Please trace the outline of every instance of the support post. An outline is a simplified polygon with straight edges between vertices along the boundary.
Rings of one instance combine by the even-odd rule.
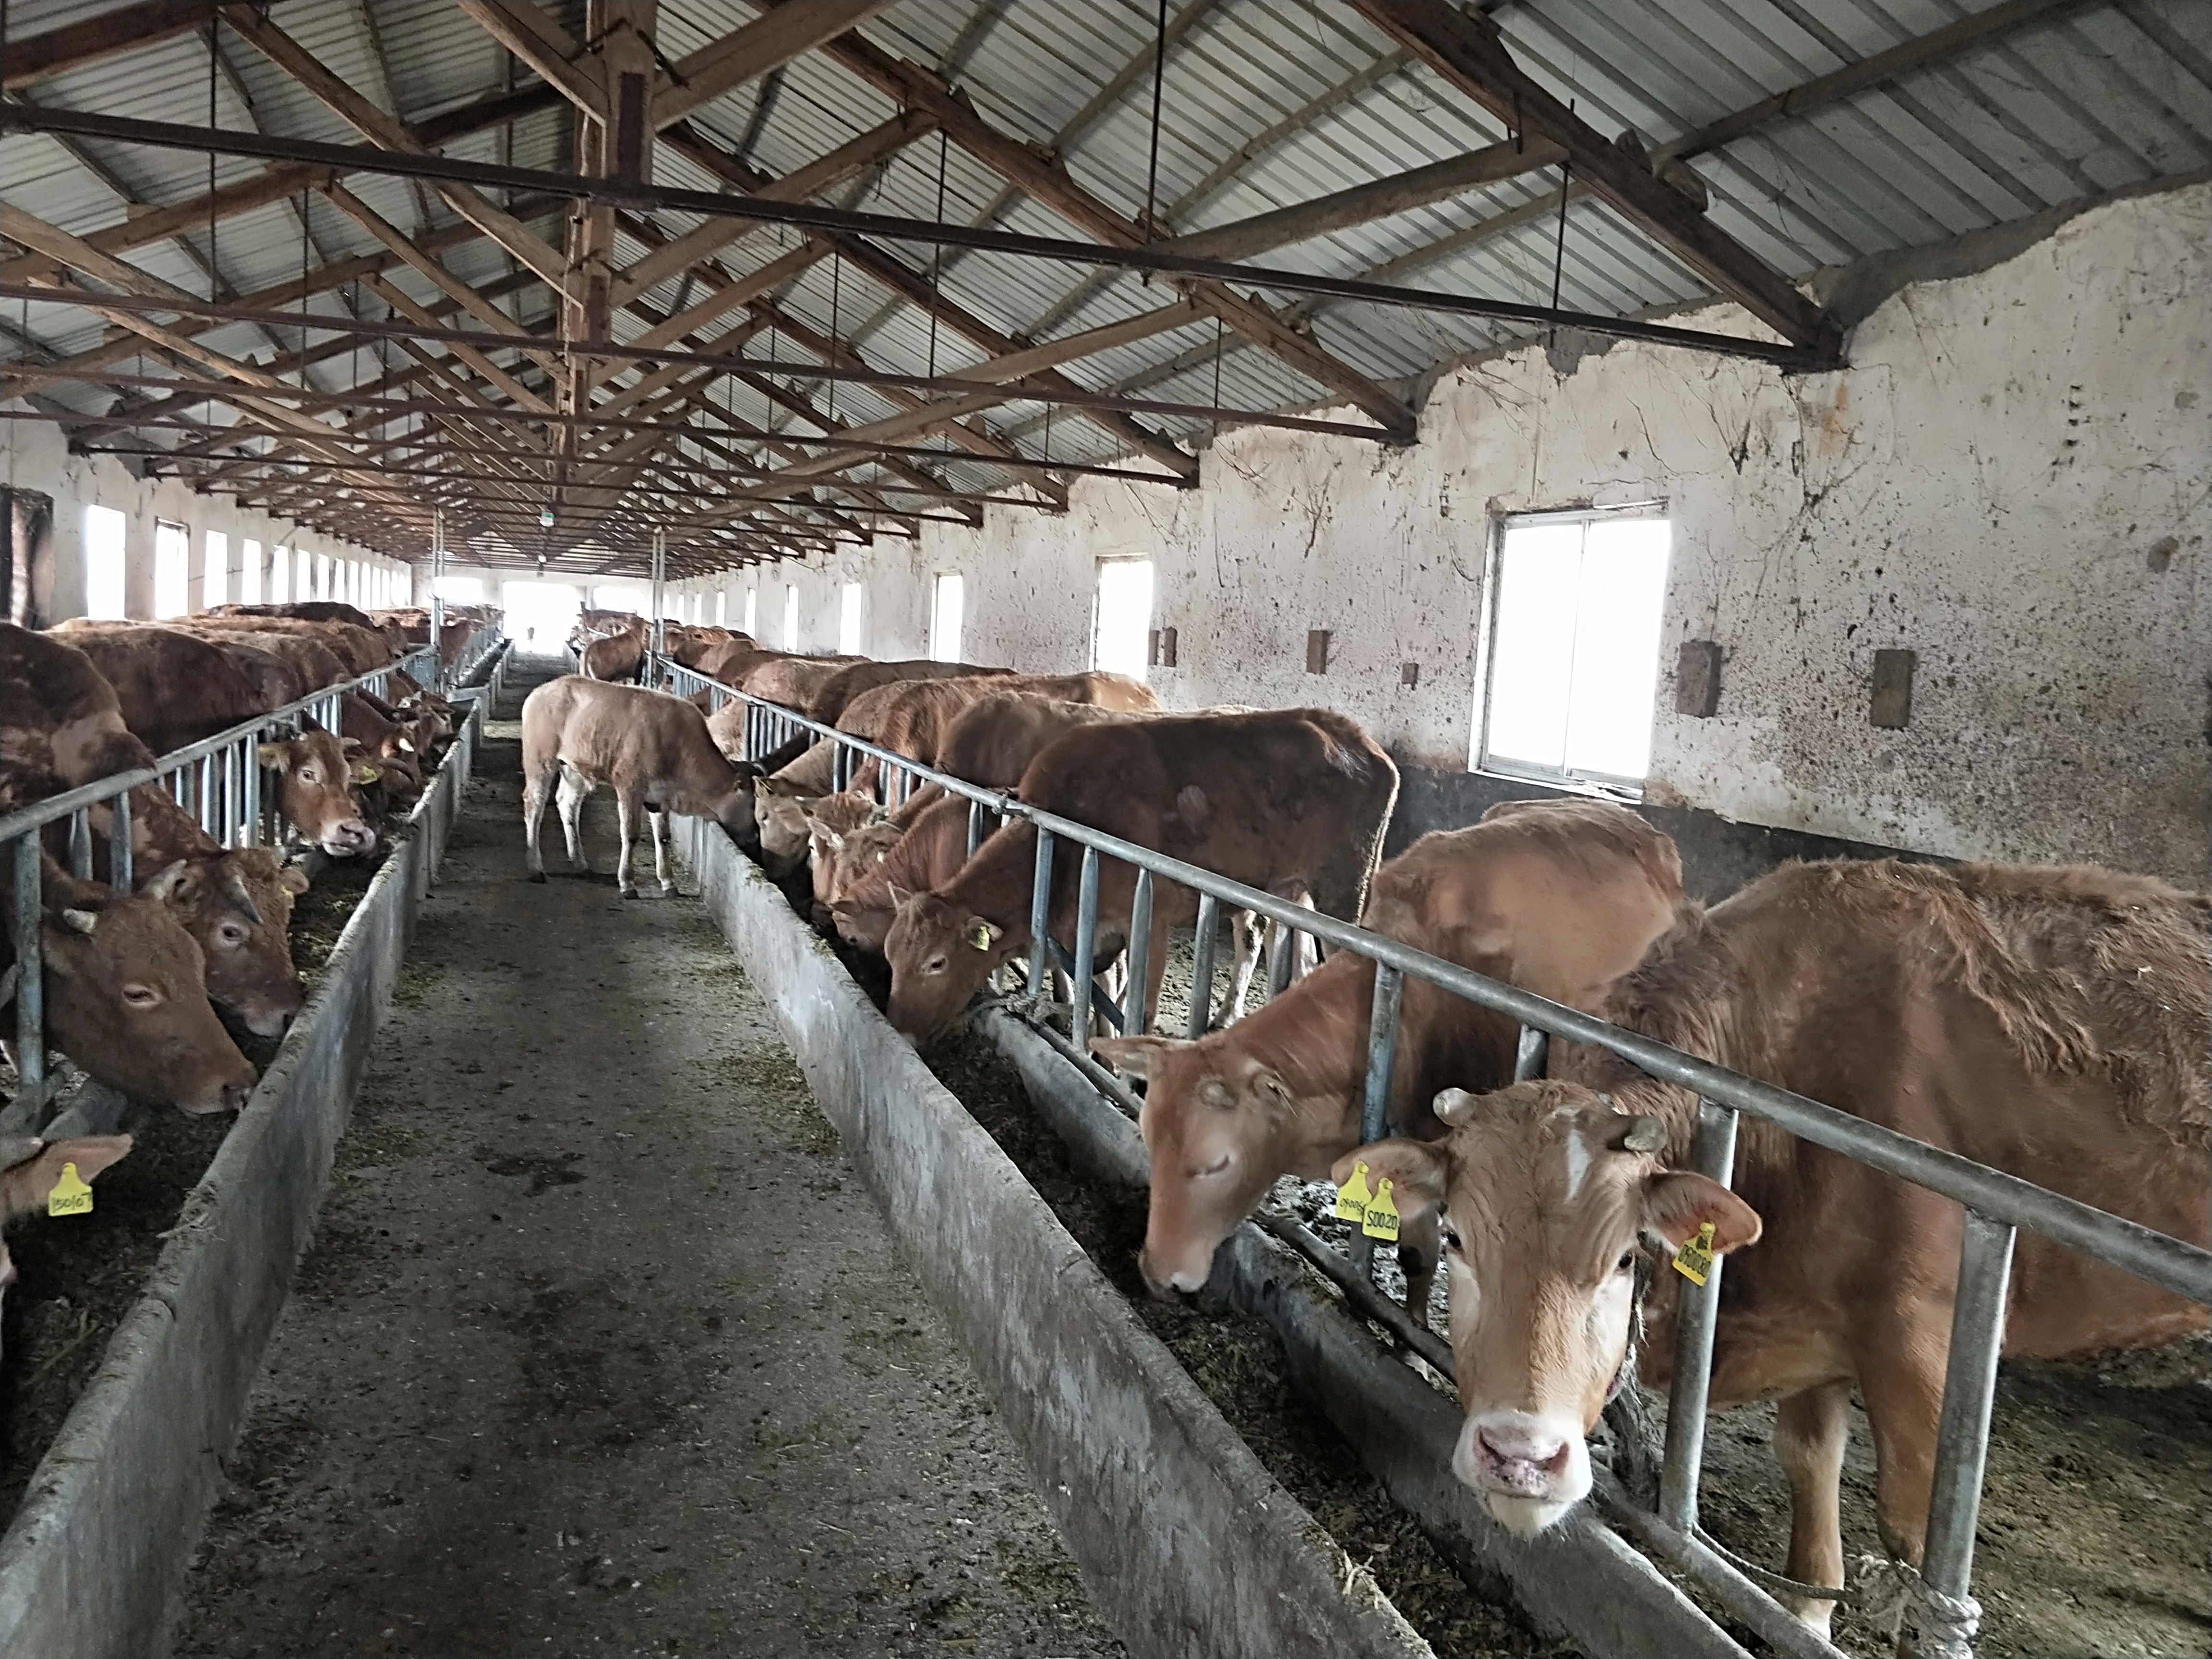
[[[1048,925],[1054,857],[1054,837],[1052,832],[1040,826],[1036,830],[1030,917],[1032,943],[1028,989],[1038,1018],[1042,1019],[1044,1008],[1049,1004],[1048,972],[1051,949]]]
[[[1389,1130],[1388,1114],[1402,996],[1402,974],[1399,969],[1378,962],[1375,966],[1367,1064],[1363,1101],[1362,1143],[1382,1139]]]
[[[1938,1427],[1936,1462],[1922,1572],[1929,1589],[1961,1601],[1968,1597],[1998,1362],[2006,1324],[2009,1277],[2017,1229],[1970,1210],[1966,1212],[1942,1404]],[[1933,1643],[1923,1644],[1923,1651],[1947,1651]]]
[[[133,862],[131,797],[128,791],[113,798],[111,807],[111,884],[115,890],[127,895],[135,890]]]
[[[1680,1534],[1691,1534],[1697,1523],[1698,1485],[1711,1377],[1711,1366],[1723,1261],[1717,1255],[1701,1287],[1685,1281],[1680,1287],[1677,1307],[1675,1343],[1659,1504],[1661,1519]],[[1700,1099],[1698,1126],[1692,1145],[1690,1168],[1724,1185],[1732,1183],[1738,1112]]]
[[[1200,895],[1195,932],[1193,972],[1186,1036],[1194,1042],[1205,1035],[1210,1022],[1218,923],[1219,901],[1216,896],[1209,893]]]
[[[1079,1046],[1087,1048],[1086,1035],[1091,1021],[1099,883],[1099,855],[1096,848],[1087,845],[1083,848],[1079,867],[1077,923],[1071,968],[1070,1039]]]
[[[1540,1079],[1545,1075],[1548,1061],[1548,1034],[1538,1028],[1523,1025],[1519,1031],[1514,1079],[1517,1082]]]
[[[1153,872],[1140,867],[1137,872],[1127,948],[1128,981],[1124,1002],[1122,1036],[1134,1037],[1144,1034],[1147,1022],[1146,988],[1149,977],[1153,902]]]
[[[15,910],[15,953],[17,969],[15,1039],[19,1093],[8,1115],[16,1133],[33,1133],[40,1124],[46,1090],[46,1054],[43,1030],[42,890],[41,836],[33,830],[15,841],[13,873]]]
[[[966,837],[966,856],[970,859],[974,857],[983,837],[984,805],[981,800],[971,799],[969,803]]]

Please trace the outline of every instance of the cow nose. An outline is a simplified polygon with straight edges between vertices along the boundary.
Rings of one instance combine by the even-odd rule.
[[[376,831],[362,819],[343,820],[331,828],[325,836],[325,850],[337,854],[366,852],[373,848],[376,841]]]
[[[1566,1439],[1533,1422],[1508,1422],[1482,1424],[1476,1431],[1482,1472],[1488,1484],[1517,1494],[1543,1496],[1566,1472],[1571,1449]]]
[[[1183,1282],[1192,1278],[1191,1274],[1172,1273],[1164,1275],[1156,1272],[1149,1247],[1139,1249],[1137,1263],[1140,1275],[1148,1291],[1157,1300],[1174,1302],[1194,1293],[1202,1286],[1203,1279],[1190,1283]]]
[[[221,1097],[222,1110],[240,1111],[246,1105],[254,1085],[251,1079],[243,1081],[233,1081],[223,1085]]]

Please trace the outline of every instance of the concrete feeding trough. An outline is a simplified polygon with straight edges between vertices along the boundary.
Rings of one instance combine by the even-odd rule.
[[[176,1597],[311,1231],[373,1036],[387,1007],[416,913],[437,867],[471,772],[489,695],[458,692],[471,704],[447,757],[408,819],[413,833],[393,847],[346,924],[319,984],[192,1193],[141,1293],[30,1480],[23,1503],[0,1540],[0,1653],[48,1659],[138,1659],[161,1651]]]

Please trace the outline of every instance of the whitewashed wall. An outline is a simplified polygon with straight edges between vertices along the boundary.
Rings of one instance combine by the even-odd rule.
[[[194,610],[202,605],[208,531],[227,537],[227,598],[239,599],[239,568],[243,540],[258,541],[265,564],[270,549],[278,546],[372,563],[394,571],[399,585],[396,603],[404,603],[411,571],[406,563],[346,540],[299,528],[288,520],[239,507],[232,496],[197,494],[180,479],[140,480],[112,456],[70,455],[62,432],[52,424],[0,421],[0,483],[46,493],[54,501],[52,592],[44,601],[49,619],[58,621],[84,614],[84,508],[92,505],[121,511],[125,520],[125,599],[128,616],[143,619],[153,616],[155,531],[159,519],[183,524],[190,530],[190,599]]]
[[[926,644],[932,574],[957,569],[967,580],[966,655],[1037,671],[1085,665],[1096,561],[1134,553],[1156,560],[1156,623],[1179,629],[1179,666],[1152,672],[1171,705],[1327,703],[1356,715],[1406,761],[1464,768],[1470,744],[1486,550],[1496,514],[1585,504],[1665,501],[1676,529],[1650,796],[1756,823],[1960,856],[2103,861],[2203,884],[2208,864],[2207,672],[2212,665],[2212,589],[2205,538],[2212,456],[2212,188],[2201,185],[2096,208],[1990,270],[1899,291],[1854,331],[1844,371],[1788,380],[1753,364],[1625,344],[1555,367],[1540,348],[1507,353],[1455,372],[1436,386],[1413,448],[1253,429],[1226,434],[1206,456],[1198,491],[1082,481],[1065,516],[993,507],[981,532],[932,525],[922,544],[895,544],[799,569],[809,647],[835,643],[836,583],[856,571],[867,581],[872,653],[914,654]],[[1698,720],[1672,711],[1672,665],[1681,641],[1717,639],[1725,653],[1719,715]],[[1867,720],[1873,652],[1894,646],[1919,653],[1911,726],[1881,732]],[[763,636],[781,645],[781,573],[763,580]],[[1334,631],[1328,674],[1304,672],[1307,629]],[[1741,329],[1741,315],[1717,308],[1688,325]]]

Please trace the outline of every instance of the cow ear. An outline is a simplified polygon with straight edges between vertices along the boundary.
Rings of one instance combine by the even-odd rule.
[[[1448,1158],[1438,1145],[1405,1139],[1389,1139],[1358,1147],[1339,1158],[1332,1168],[1332,1179],[1341,1188],[1363,1164],[1366,1169],[1365,1187],[1372,1194],[1384,1179],[1391,1182],[1393,1200],[1402,1221],[1410,1221],[1442,1203],[1447,1189],[1449,1170]]]
[[[95,910],[73,908],[62,910],[59,915],[62,923],[71,930],[82,934],[89,935],[94,932],[100,919],[100,913]]]
[[[279,872],[277,878],[279,886],[295,896],[302,895],[309,890],[309,878],[304,867],[299,863],[287,863]]]
[[[1273,1069],[1263,1069],[1254,1079],[1255,1090],[1262,1103],[1275,1110],[1287,1112],[1293,1104],[1294,1096],[1286,1081]]]
[[[980,951],[988,951],[993,949],[1004,936],[1004,929],[983,918],[971,915],[962,927],[963,942]]]
[[[1758,1242],[1764,1226],[1759,1213],[1729,1188],[1704,1176],[1686,1170],[1656,1176],[1644,1188],[1643,1226],[1675,1249],[1696,1236],[1705,1224],[1715,1228],[1710,1248],[1716,1255]]]
[[[192,884],[191,867],[186,861],[179,860],[165,867],[141,884],[139,890],[143,894],[165,902],[174,902],[187,896]]]
[[[911,891],[902,888],[893,883],[886,883],[888,894],[895,908],[903,908],[915,896]]]
[[[258,745],[258,757],[259,763],[264,769],[279,771],[287,770],[289,757],[288,745],[281,743],[264,742]]]
[[[1609,1150],[1646,1154],[1661,1152],[1668,1145],[1668,1136],[1666,1126],[1660,1119],[1647,1115],[1622,1114],[1619,1121],[1610,1126],[1606,1144]]]
[[[1440,1092],[1434,1098],[1431,1109],[1438,1121],[1451,1127],[1458,1127],[1474,1121],[1481,1097],[1466,1090],[1450,1087]]]
[[[310,715],[303,713],[299,716],[300,728],[303,735],[324,732],[325,728]]]
[[[0,1217],[10,1218],[33,1212],[46,1203],[67,1164],[74,1164],[79,1179],[88,1183],[131,1151],[133,1140],[127,1135],[76,1137],[49,1143],[33,1155],[0,1173]]]
[[[1091,1053],[1127,1075],[1149,1080],[1158,1075],[1158,1067],[1171,1052],[1196,1046],[1192,1041],[1147,1036],[1136,1037],[1094,1039],[1091,1046]]]

